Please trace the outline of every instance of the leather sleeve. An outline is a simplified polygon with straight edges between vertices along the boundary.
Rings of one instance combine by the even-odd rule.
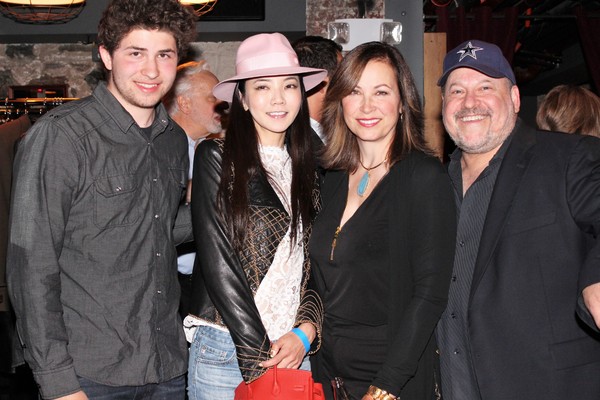
[[[323,319],[324,317],[324,310],[322,302],[312,276],[312,270],[308,250],[308,243],[312,229],[312,224],[304,224],[305,231],[303,235],[305,256],[302,297],[300,303],[295,322],[295,327],[303,323],[311,323],[317,331],[317,335],[311,345],[311,350],[307,353],[310,355],[318,351],[321,345]],[[313,191],[313,203],[319,212],[321,208],[320,187],[319,189],[320,174],[315,177],[317,189]]]
[[[324,314],[322,301],[316,290],[314,289],[312,284],[314,281],[309,275],[306,289],[303,291],[300,305],[296,317],[295,326],[298,326],[303,323],[311,323],[315,328],[317,332],[317,335],[311,345],[311,348],[308,354],[310,355],[319,350],[321,344],[323,317]]]
[[[214,305],[222,317],[235,343],[240,370],[245,381],[251,382],[267,371],[257,365],[268,358],[270,343],[266,330],[263,325],[243,268],[228,236],[226,228],[217,210],[217,194],[221,172],[222,152],[217,141],[206,140],[199,145],[195,154],[192,189],[192,220],[198,260],[193,273],[201,273],[207,291]]]

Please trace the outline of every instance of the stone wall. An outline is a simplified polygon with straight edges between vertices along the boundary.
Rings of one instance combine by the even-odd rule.
[[[0,99],[5,99],[8,95],[9,86],[38,85],[59,85],[66,84],[68,88],[68,97],[84,97],[89,95],[99,80],[103,79],[104,73],[100,62],[92,61],[93,44],[0,44]],[[189,58],[198,60],[203,59],[207,61],[211,68],[221,80],[234,74],[235,55],[239,42],[210,43],[199,42],[192,45]]]
[[[357,0],[307,0],[307,26],[306,30],[308,35],[317,35],[327,37],[327,23],[336,19],[351,18],[358,18],[358,11]],[[371,0],[366,1],[369,5],[366,15],[367,18],[384,18],[384,0]]]
[[[92,61],[92,45],[74,44],[5,44],[0,46],[0,98],[7,98],[9,86],[48,84],[46,85],[67,84],[69,93],[67,97],[82,97],[90,93],[91,89],[103,75],[102,71],[96,63]]]

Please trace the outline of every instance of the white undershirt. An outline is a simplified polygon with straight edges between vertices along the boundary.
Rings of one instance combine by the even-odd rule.
[[[312,118],[310,118],[310,123],[311,127],[317,134],[323,143],[325,143],[325,137],[324,137],[322,125],[317,121]]]

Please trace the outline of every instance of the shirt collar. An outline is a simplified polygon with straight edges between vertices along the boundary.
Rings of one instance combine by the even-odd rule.
[[[127,133],[133,125],[137,126],[136,122],[116,98],[108,89],[105,81],[100,81],[91,95],[104,107],[107,114],[109,114],[119,127],[123,133]],[[155,119],[152,125],[152,132],[153,136],[164,131],[171,124],[170,119],[166,110],[162,103],[159,103],[155,108]]]
[[[310,118],[310,123],[311,127],[316,133],[321,140],[321,141],[325,142],[324,139],[323,131],[322,126],[320,123],[312,118]]]

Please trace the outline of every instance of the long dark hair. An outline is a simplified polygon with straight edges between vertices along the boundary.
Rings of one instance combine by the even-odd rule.
[[[323,128],[327,135],[328,142],[323,157],[323,164],[326,168],[346,170],[353,173],[358,166],[360,156],[357,140],[345,123],[342,106],[342,99],[351,93],[357,85],[366,66],[371,61],[382,61],[388,63],[395,72],[401,100],[402,114],[397,126],[387,157],[390,166],[402,159],[412,150],[418,150],[431,154],[431,150],[427,147],[423,132],[423,116],[419,94],[408,66],[401,54],[395,47],[381,42],[370,42],[358,46],[346,55],[331,79],[326,95],[323,116]]]
[[[250,180],[259,175],[268,176],[262,164],[258,150],[259,142],[258,135],[250,111],[244,110],[239,94],[245,94],[245,81],[239,81],[235,90],[230,109],[229,123],[225,137],[221,177],[218,195],[219,213],[227,225],[234,248],[239,252],[242,250],[245,237],[249,228],[249,194],[248,189]],[[296,233],[300,221],[304,221],[305,226],[314,218],[316,211],[313,201],[313,195],[315,188],[315,165],[310,134],[308,107],[303,82],[299,79],[302,100],[299,112],[295,119],[285,133],[285,143],[292,162],[291,207],[291,241],[297,240]]]

